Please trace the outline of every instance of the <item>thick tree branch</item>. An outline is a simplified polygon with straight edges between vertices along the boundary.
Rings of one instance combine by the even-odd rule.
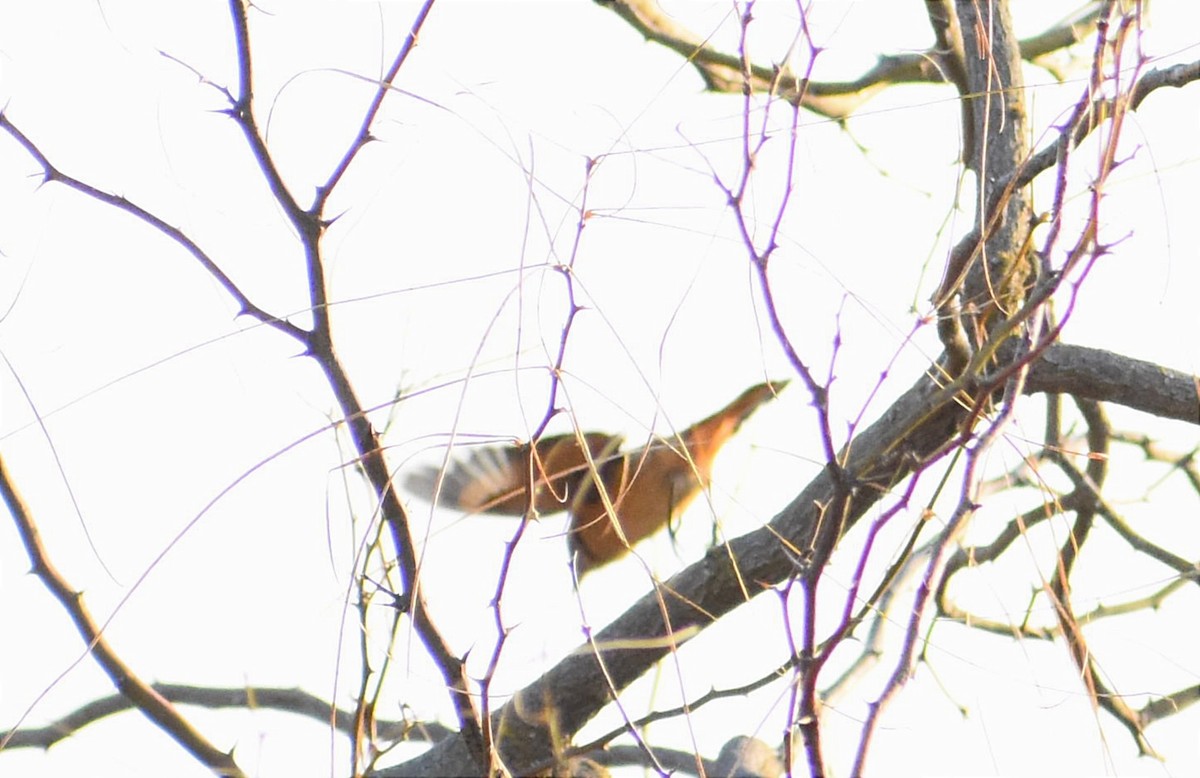
[[[1026,384],[1027,393],[1067,394],[1123,406],[1162,418],[1200,424],[1200,385],[1194,376],[1149,362],[1099,349],[1063,344],[1054,344],[1030,368]]]
[[[954,393],[923,376],[883,417],[857,437],[841,455],[841,472],[829,466],[765,527],[712,550],[701,560],[674,576],[659,589],[646,595],[594,638],[603,655],[603,670],[587,644],[581,647],[520,693],[497,714],[496,731],[504,735],[499,744],[507,768],[521,775],[549,766],[563,745],[551,736],[574,733],[610,701],[609,684],[620,692],[669,652],[674,642],[667,635],[689,636],[744,603],[744,584],[757,593],[802,572],[803,560],[818,547],[821,532],[833,528],[844,533],[897,482],[919,466],[927,465],[956,434],[967,412],[954,400]],[[380,771],[383,776],[464,774],[477,772],[458,737],[453,737],[406,764]],[[839,510],[831,507],[846,481],[855,485],[838,523],[823,521]],[[652,648],[603,650],[603,646],[627,645],[630,637],[651,638]]]
[[[663,601],[675,634],[703,628],[744,603],[742,581],[752,584],[760,592],[798,573],[797,560],[812,544],[826,508],[837,492],[837,482],[828,466],[769,524],[717,548],[669,580],[660,591],[647,594],[595,637],[597,646],[618,645],[631,638],[664,637]],[[966,412],[930,379],[923,377],[844,451],[846,476],[856,485],[842,528],[843,535],[894,484],[938,454],[944,444],[956,436]],[[1074,394],[1200,424],[1196,386],[1192,376],[1105,351],[1058,344],[1049,347],[1030,368],[1025,391]],[[551,763],[563,744],[552,742],[549,732],[573,733],[610,701],[608,683],[586,644],[526,688],[497,714],[496,730],[504,736],[499,745],[509,768],[523,774]],[[457,734],[412,761],[379,772],[380,776],[424,776],[476,772]],[[615,689],[622,690],[670,651],[670,641],[661,641],[657,648],[604,651],[603,659]],[[1158,391],[1137,391],[1130,375],[1149,378]]]

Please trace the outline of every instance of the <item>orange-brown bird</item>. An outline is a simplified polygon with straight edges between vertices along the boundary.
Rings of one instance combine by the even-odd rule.
[[[707,487],[716,453],[758,407],[775,396],[787,382],[763,383],[749,389],[724,408],[677,434],[631,451],[620,451],[623,440],[620,436],[591,432],[543,437],[534,445],[482,447],[445,468],[425,467],[406,476],[405,485],[410,492],[431,501],[436,494],[441,505],[469,512],[522,516],[531,508],[539,515],[569,510],[568,547],[580,575],[625,555],[633,545],[664,527]],[[526,490],[532,481],[534,495],[531,502]]]

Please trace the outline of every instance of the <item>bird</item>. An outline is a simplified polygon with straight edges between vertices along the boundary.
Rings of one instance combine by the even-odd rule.
[[[581,432],[542,437],[534,444],[476,447],[444,468],[426,466],[410,471],[403,481],[406,491],[427,501],[466,512],[509,516],[544,515],[567,510],[570,519],[566,542],[578,577],[625,556],[635,544],[662,529],[709,485],[713,463],[718,450],[761,405],[775,397],[788,381],[775,381],[754,385],[714,414],[669,437],[657,438],[638,448],[622,451],[623,437],[599,432]]]

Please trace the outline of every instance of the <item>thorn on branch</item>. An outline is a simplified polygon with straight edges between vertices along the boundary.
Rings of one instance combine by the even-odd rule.
[[[393,599],[391,606],[400,613],[410,613],[412,603],[411,594],[407,592],[401,593],[389,592]]]

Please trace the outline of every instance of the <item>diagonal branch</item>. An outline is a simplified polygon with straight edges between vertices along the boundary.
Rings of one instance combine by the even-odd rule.
[[[165,698],[133,672],[119,657],[104,635],[106,625],[97,623],[84,603],[82,594],[70,586],[52,562],[42,541],[29,506],[25,503],[11,477],[4,460],[0,457],[0,494],[14,521],[35,575],[59,602],[71,619],[86,644],[88,651],[124,697],[200,762],[217,775],[238,778],[244,775],[230,754],[215,747]]]
[[[753,584],[759,593],[797,573],[794,549],[809,548],[823,510],[838,490],[837,480],[828,466],[784,509],[764,527],[728,542],[673,577],[657,592],[643,597],[595,637],[597,646],[618,646],[632,638],[660,638],[652,648],[602,650],[604,663],[616,691],[621,691],[666,655],[670,641],[660,639],[665,635],[662,606],[664,602],[675,633],[706,626],[746,602],[739,579]],[[850,444],[843,476],[856,483],[841,531],[846,532],[895,483],[939,454],[944,442],[954,439],[967,412],[924,376],[879,419]],[[555,751],[549,732],[574,733],[611,700],[608,684],[588,646],[583,645],[514,697],[497,715],[496,730],[506,735],[499,746],[514,773],[527,773],[552,762]],[[1194,379],[1186,373],[1155,367],[1159,392],[1130,393],[1127,384],[1111,381],[1112,374],[1147,369],[1149,363],[1093,349],[1055,344],[1030,366],[1025,393],[1055,391],[1120,403],[1149,413],[1160,407],[1169,418],[1187,418],[1199,424]],[[477,772],[457,734],[413,760],[379,772],[379,776],[423,776]],[[551,717],[555,727],[544,726]]]
[[[673,645],[666,624],[676,636],[702,629],[746,602],[743,581],[757,594],[797,573],[795,550],[811,549],[823,543],[817,533],[835,527],[843,534],[900,479],[940,454],[945,442],[956,436],[967,411],[954,402],[954,395],[923,375],[882,418],[859,435],[840,456],[843,468],[827,467],[767,526],[711,550],[704,558],[673,577],[656,592],[649,593],[594,637],[603,661],[598,661],[588,646],[582,646],[520,693],[497,714],[496,730],[506,736],[499,744],[505,761],[515,774],[527,774],[550,764],[556,751],[552,734],[574,733],[611,700],[610,687],[620,692],[665,656]],[[465,774],[477,771],[457,735],[409,762],[380,772],[380,776]],[[848,483],[855,485],[846,502],[844,521],[822,523],[826,510]],[[626,648],[633,637],[642,638],[637,649]]]
[[[27,136],[4,114],[0,112],[0,129],[8,133],[42,168],[44,181],[58,183],[87,197],[122,211],[143,222],[180,246],[197,260],[201,267],[216,279],[239,306],[241,314],[249,316],[280,331],[304,343],[308,337],[308,332],[284,319],[268,313],[253,303],[215,261],[194,241],[181,230],[145,208],[123,196],[109,193],[59,170],[32,140]]]

